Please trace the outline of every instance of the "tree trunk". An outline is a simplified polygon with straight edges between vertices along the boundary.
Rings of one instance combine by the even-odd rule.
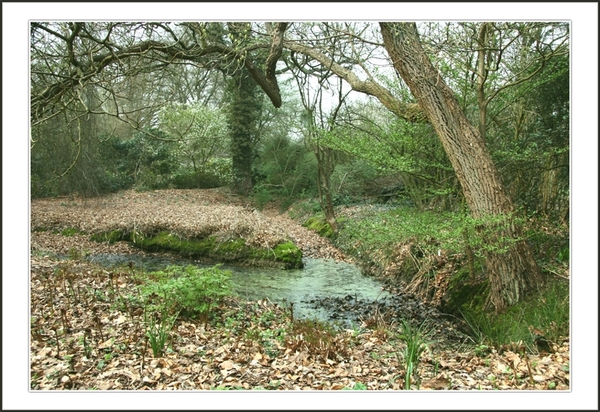
[[[334,170],[332,159],[332,151],[330,148],[322,147],[317,142],[315,149],[315,153],[318,163],[317,186],[321,207],[325,215],[325,218],[334,233],[337,234],[338,230],[338,225],[333,204],[331,191],[330,178]]]
[[[252,168],[255,152],[255,143],[257,139],[257,124],[261,109],[259,96],[257,96],[257,85],[245,70],[241,70],[232,78],[231,99],[229,114],[229,124],[231,132],[231,149],[233,176],[232,189],[235,193],[246,196],[250,194],[253,188],[252,173]]]
[[[490,230],[490,225],[483,227],[482,231],[485,241],[494,246],[501,245],[507,249],[504,254],[493,251],[486,252],[486,265],[490,286],[490,302],[498,313],[520,301],[527,291],[537,288],[542,282],[541,274],[528,245],[521,237],[522,229],[511,220],[515,209],[512,201],[507,193],[479,131],[469,123],[452,91],[445,83],[422,48],[415,23],[380,23],[385,46],[397,71],[404,80],[417,100],[428,119],[434,127],[452,164],[473,217],[484,219],[490,217],[504,217],[509,220],[507,225],[500,225],[496,230]]]

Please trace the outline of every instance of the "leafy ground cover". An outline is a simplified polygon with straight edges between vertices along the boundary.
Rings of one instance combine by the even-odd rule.
[[[149,276],[132,265],[110,270],[83,260],[84,255],[113,252],[119,253],[140,252],[124,242],[98,243],[77,232],[54,233],[50,230],[31,233],[31,326],[30,349],[31,389],[37,390],[461,390],[569,390],[570,343],[567,337],[552,343],[544,350],[531,352],[518,343],[496,349],[477,344],[451,345],[437,341],[425,323],[419,325],[382,319],[374,313],[349,330],[308,319],[294,319],[292,310],[266,301],[246,302],[231,296],[221,298],[207,316],[174,316],[167,318],[168,313],[149,314],[144,285]],[[283,214],[273,211],[257,212],[221,190],[200,191],[130,192],[93,200],[57,199],[32,202],[32,227],[74,228],[103,230],[113,227],[106,222],[120,222],[126,227],[139,222],[140,211],[146,210],[146,219],[157,219],[180,230],[191,228],[190,210],[195,206],[219,220],[218,211],[234,212],[244,223],[249,221],[245,214],[252,214],[253,227],[247,233],[255,239],[292,239],[307,256],[349,259],[328,242]],[[156,352],[151,337],[164,337],[163,349]],[[161,210],[160,217],[152,217],[151,210]],[[56,254],[68,255],[69,259],[56,259]],[[231,222],[232,227],[243,227],[242,223]]]

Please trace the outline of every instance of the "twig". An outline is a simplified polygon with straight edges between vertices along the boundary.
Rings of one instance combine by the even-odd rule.
[[[568,278],[570,277],[561,275],[555,271],[551,270],[553,269],[545,268],[547,271],[553,274],[558,277],[568,280],[570,279]]]

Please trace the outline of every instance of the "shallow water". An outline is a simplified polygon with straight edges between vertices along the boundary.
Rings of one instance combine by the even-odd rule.
[[[382,290],[383,284],[363,274],[357,266],[349,263],[325,259],[303,258],[304,269],[287,270],[268,268],[259,268],[224,265],[220,269],[231,271],[234,291],[241,297],[250,300],[266,299],[289,308],[292,303],[295,318],[316,318],[327,321],[331,314],[327,309],[314,305],[314,301],[325,298],[346,297],[350,296],[356,300],[374,301],[384,298],[390,294]],[[178,265],[185,266],[192,264],[201,267],[213,266],[199,261],[174,258],[139,255],[94,255],[88,259],[107,266],[124,265],[131,263],[148,271],[159,270],[169,265]]]

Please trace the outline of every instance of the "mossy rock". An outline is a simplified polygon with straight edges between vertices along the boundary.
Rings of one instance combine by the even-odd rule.
[[[314,216],[306,220],[306,222],[302,225],[316,232],[321,236],[331,239],[335,239],[336,234],[331,227],[331,225],[326,221],[324,217]],[[340,227],[348,218],[341,217],[336,220]]]
[[[279,267],[287,269],[303,268],[302,251],[291,242],[283,242],[272,249],[258,248],[247,245],[245,240],[240,238],[225,240],[220,240],[215,236],[199,239],[185,239],[166,231],[149,236],[137,234],[130,239],[135,246],[148,251],[169,251],[190,258],[201,258],[224,263],[232,263],[245,264],[253,266],[266,266]]]
[[[288,241],[283,243],[278,244],[273,250],[275,257],[276,261],[283,262],[287,268],[303,268],[302,257],[302,251],[292,242]]]

